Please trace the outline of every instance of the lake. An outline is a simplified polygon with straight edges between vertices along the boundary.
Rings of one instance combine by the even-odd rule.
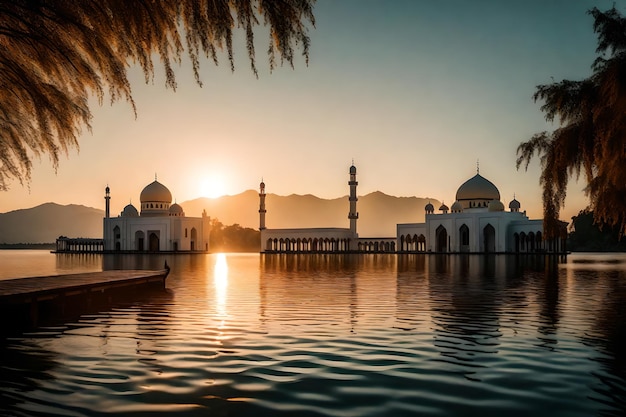
[[[0,338],[0,416],[151,416],[155,415],[220,416],[626,416],[626,254],[572,254],[565,259],[541,256],[421,255],[270,255],[248,254],[173,255],[56,255],[43,251],[0,251],[0,279],[19,277],[124,268],[161,269],[166,259],[171,268],[166,291],[138,297],[64,323],[16,336]]]

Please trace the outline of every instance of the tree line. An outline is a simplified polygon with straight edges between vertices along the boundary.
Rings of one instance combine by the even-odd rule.
[[[594,219],[594,214],[588,210],[582,210],[575,216],[573,216],[567,243],[568,249],[572,251],[589,252],[626,252],[626,239],[622,238],[620,227],[597,223]]]
[[[209,245],[210,252],[260,252],[261,248],[260,239],[260,231],[251,228],[243,227],[237,224],[226,226],[217,219],[211,219],[211,227]]]

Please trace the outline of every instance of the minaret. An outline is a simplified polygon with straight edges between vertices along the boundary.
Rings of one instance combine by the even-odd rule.
[[[105,189],[105,217],[107,220],[110,216],[110,189],[108,185],[107,186]]]
[[[206,209],[203,209],[202,213],[203,235],[204,246],[204,250],[207,251],[209,250],[210,242],[211,220],[211,217],[207,215]]]
[[[357,232],[357,225],[358,213],[356,210],[356,204],[358,200],[356,190],[358,183],[356,180],[356,168],[353,163],[349,170],[350,176],[350,180],[348,183],[350,187],[350,194],[349,198],[350,204],[350,212],[348,216],[350,220],[350,229],[356,236]]]
[[[259,196],[260,200],[259,213],[260,218],[259,219],[260,221],[259,230],[264,230],[266,229],[265,222],[265,216],[266,212],[265,205],[265,199],[266,195],[265,190],[265,184],[262,179],[260,185],[260,189]]]

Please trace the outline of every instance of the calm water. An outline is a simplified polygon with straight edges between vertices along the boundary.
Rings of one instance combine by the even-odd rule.
[[[571,255],[565,264],[540,258],[518,259],[513,257],[386,255],[342,256],[270,256],[229,254],[167,257],[172,268],[166,292],[83,317],[72,322],[0,341],[0,415],[36,416],[45,415],[90,416],[117,415],[264,416],[626,416],[626,255]],[[98,255],[52,255],[42,251],[0,251],[0,278],[131,267],[161,268],[166,257],[102,257]]]

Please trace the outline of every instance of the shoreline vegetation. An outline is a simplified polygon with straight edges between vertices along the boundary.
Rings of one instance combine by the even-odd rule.
[[[568,250],[575,252],[626,252],[626,238],[620,231],[620,226],[597,223],[594,219],[594,215],[593,211],[587,210],[581,210],[578,215],[573,216],[567,243]]]
[[[56,249],[56,243],[0,243],[0,250],[5,250],[28,249],[35,249],[48,250],[52,250]]]

